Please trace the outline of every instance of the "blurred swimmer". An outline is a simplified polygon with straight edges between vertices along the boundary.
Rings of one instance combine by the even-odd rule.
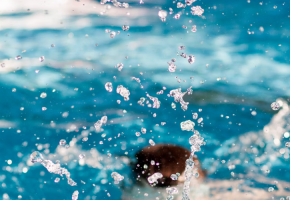
[[[125,191],[123,195],[122,199],[126,200],[141,199],[165,199],[168,195],[166,192],[166,188],[170,187],[174,187],[178,190],[178,194],[174,194],[174,199],[181,200],[182,197],[183,183],[185,180],[184,174],[186,158],[187,160],[190,155],[190,151],[182,147],[170,144],[160,144],[153,146],[148,146],[144,148],[135,155],[137,162],[133,166],[133,170],[135,174],[137,182],[129,191]],[[195,156],[194,158],[195,166],[193,172],[194,175],[191,180],[191,191],[190,198],[193,199],[197,198],[201,199],[207,199],[204,197],[208,196],[208,187],[203,184],[205,174],[201,167],[199,160]],[[147,179],[155,173],[161,173],[163,177],[156,180],[156,183],[150,184]]]

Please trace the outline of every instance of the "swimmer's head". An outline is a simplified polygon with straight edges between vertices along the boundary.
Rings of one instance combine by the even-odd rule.
[[[180,180],[172,180],[170,177],[171,175],[176,173],[183,174],[185,169],[185,165],[186,159],[188,159],[190,155],[190,151],[184,148],[175,145],[167,144],[160,144],[153,146],[148,146],[144,148],[135,155],[137,161],[134,166],[134,170],[139,178],[144,178],[146,181],[148,177],[157,172],[160,172],[164,177],[158,180],[157,186],[164,187],[177,185]],[[201,179],[204,177],[204,173],[200,167],[200,163],[196,157],[194,156],[195,168],[199,174],[199,178]],[[144,164],[148,166],[144,168]],[[154,161],[152,166],[151,161]]]

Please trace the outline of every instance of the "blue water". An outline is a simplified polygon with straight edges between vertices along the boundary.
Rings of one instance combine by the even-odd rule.
[[[121,187],[131,187],[134,183],[127,157],[132,161],[136,152],[149,144],[147,140],[152,139],[157,143],[172,143],[189,148],[188,139],[193,133],[180,130],[181,122],[192,118],[192,113],[197,112],[199,117],[203,117],[203,125],[196,123],[196,128],[206,140],[206,144],[198,154],[203,167],[207,170],[209,180],[232,180],[247,179],[252,188],[261,188],[267,191],[270,186],[275,188],[275,184],[266,184],[256,179],[252,174],[288,182],[290,177],[289,168],[289,149],[284,147],[289,138],[283,138],[283,132],[289,131],[289,112],[285,111],[280,120],[286,123],[270,122],[279,111],[273,111],[270,106],[277,98],[283,98],[286,105],[289,100],[290,60],[289,54],[290,40],[290,2],[264,0],[262,5],[253,0],[249,3],[245,0],[236,1],[218,0],[197,1],[193,5],[200,5],[205,9],[204,18],[184,13],[178,21],[169,15],[166,22],[162,22],[157,15],[159,7],[165,10],[172,6],[176,14],[176,5],[168,1],[147,1],[141,6],[138,1],[129,2],[132,7],[129,12],[122,9],[122,16],[115,16],[113,11],[101,16],[98,12],[87,12],[89,1],[73,1],[69,3],[75,10],[61,15],[63,7],[52,1],[52,6],[39,2],[18,5],[17,1],[4,0],[7,10],[0,11],[0,63],[5,63],[5,67],[0,69],[0,124],[1,132],[0,147],[1,153],[0,196],[7,193],[10,199],[17,199],[19,194],[24,199],[71,199],[71,194],[76,190],[80,191],[79,199],[121,199],[122,188],[114,184],[110,175],[114,170],[126,177]],[[29,155],[36,150],[53,161],[60,160],[62,166],[67,168],[78,185],[74,187],[68,185],[65,179],[55,184],[54,179],[59,176],[48,172],[42,165],[28,163]],[[183,111],[178,103],[176,110],[171,109],[172,97],[167,97],[168,91],[181,87],[183,91],[192,86],[193,94],[185,97],[189,104],[187,111]],[[161,105],[159,109],[138,106],[137,101],[148,94],[159,98]],[[186,46],[185,53],[195,55],[197,61],[191,65],[183,58],[177,55],[179,45]],[[96,133],[92,125],[104,115],[108,116],[108,123],[102,132]],[[130,90],[130,100],[126,101],[115,91],[118,85],[123,85]],[[59,146],[59,140],[64,139],[69,143],[73,138],[78,138],[76,143],[67,150]],[[175,57],[177,69],[175,73],[168,72],[168,61]],[[269,123],[273,127],[271,139],[266,138],[263,129]],[[77,158],[80,153],[86,154],[86,163],[80,165]],[[112,93],[107,92],[104,86],[106,82],[112,82],[114,89]],[[105,29],[122,32],[111,39]],[[134,133],[146,127],[147,132],[138,138]],[[123,63],[125,68],[120,72],[114,67],[118,63]],[[276,135],[281,145],[275,145],[273,141],[276,131],[282,134]],[[123,32],[121,28],[125,23],[130,26],[129,32]],[[142,89],[138,82],[130,80],[133,76],[141,79]],[[236,163],[233,171],[228,170],[228,163]],[[155,94],[164,86],[167,88],[162,95]],[[87,134],[89,139],[85,143],[80,139]],[[197,32],[190,31],[192,25],[197,25]],[[43,64],[37,59],[41,56],[46,56]],[[46,98],[39,98],[42,92],[48,93]],[[96,149],[95,157],[90,154],[90,149]],[[13,59],[18,55],[22,55],[21,61]],[[232,171],[240,175],[231,177]],[[66,118],[62,116],[65,111],[69,114]],[[126,12],[138,13],[127,16]],[[28,169],[27,173],[23,173],[23,168]],[[108,157],[106,153],[111,153],[113,157]],[[185,13],[191,11],[187,6]],[[46,107],[47,111],[42,111],[42,107]],[[159,124],[166,121],[164,127]],[[248,29],[255,33],[248,34]],[[282,148],[286,153],[279,153]],[[264,27],[263,33],[258,29]],[[183,30],[182,25],[189,27]],[[243,137],[249,138],[246,143]],[[265,174],[266,167],[270,172]],[[221,160],[228,161],[224,165]],[[258,112],[253,116],[252,111]]]

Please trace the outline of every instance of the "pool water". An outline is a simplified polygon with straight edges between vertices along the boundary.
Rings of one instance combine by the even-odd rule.
[[[218,194],[247,193],[264,190],[262,199],[280,199],[290,195],[289,148],[284,145],[289,139],[289,125],[290,65],[289,61],[290,35],[290,4],[286,1],[246,1],[206,0],[194,2],[193,5],[199,5],[205,10],[202,17],[192,15],[189,7],[176,9],[176,2],[162,0],[154,1],[128,1],[130,8],[116,8],[110,3],[103,5],[91,0],[70,1],[66,0],[36,1],[3,0],[0,7],[0,64],[5,63],[0,69],[0,101],[1,155],[0,194],[3,199],[71,199],[74,191],[79,190],[79,199],[121,199],[123,189],[134,187],[134,180],[130,166],[136,152],[149,144],[149,138],[156,143],[170,143],[190,148],[188,140],[192,133],[180,129],[180,122],[191,120],[196,123],[195,128],[207,142],[197,154],[207,174],[212,199],[218,199]],[[55,184],[54,179],[61,176],[48,172],[41,164],[31,164],[29,156],[34,151],[40,151],[46,159],[60,162],[61,166],[67,168],[77,186],[68,185],[65,177]],[[170,90],[180,88],[185,92],[191,86],[193,95],[185,95],[184,100],[190,103],[184,112],[178,103],[172,109],[173,97],[168,96]],[[136,103],[148,94],[158,98],[161,104],[159,109]],[[166,22],[162,22],[158,16],[159,9],[167,10],[172,7],[175,13],[167,16]],[[116,90],[117,85],[122,85],[131,91],[127,102]],[[104,116],[108,116],[108,122],[97,132],[93,125]],[[111,172],[118,172],[126,178],[117,186],[111,176]],[[195,55],[195,62],[191,64],[179,55],[183,53]],[[168,72],[168,64],[175,57],[177,69],[174,73]],[[271,104],[277,100],[284,105],[277,111],[271,109]],[[108,92],[105,88],[106,82],[112,82],[114,91]],[[203,119],[202,124],[193,119],[193,112]],[[70,148],[58,145],[61,139],[65,139]],[[141,132],[142,127],[148,131],[137,138],[135,132]],[[119,63],[125,65],[120,72],[115,66]],[[129,31],[122,31],[122,25],[130,25]],[[180,20],[172,18],[181,10]],[[108,30],[117,32],[113,39]],[[197,28],[196,33],[190,30],[194,24]],[[79,159],[79,154],[85,154],[85,159]],[[163,94],[155,94],[166,87]],[[131,77],[141,78],[139,83]],[[179,46],[185,46],[186,50],[180,50]],[[23,59],[15,60],[19,54]],[[45,58],[43,62],[39,60],[41,56]],[[274,191],[268,192],[272,186]]]

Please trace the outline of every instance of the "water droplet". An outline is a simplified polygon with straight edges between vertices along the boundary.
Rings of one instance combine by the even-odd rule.
[[[114,38],[116,34],[116,32],[112,31],[110,34],[110,38]]]
[[[175,14],[174,17],[176,19],[180,19],[180,14],[178,13],[179,14]]]
[[[122,70],[124,65],[122,63],[118,63],[116,67],[117,67],[119,72],[120,71]]]
[[[116,172],[112,172],[111,175],[111,176],[114,180],[115,185],[116,184],[120,184],[118,183],[124,179],[124,178],[125,177]]]
[[[143,134],[146,134],[146,130],[147,132],[146,128],[143,128],[142,126],[141,131]]]
[[[141,134],[140,132],[139,132],[137,132],[135,133],[138,138]]]
[[[169,177],[173,180],[177,180],[178,178],[179,177],[175,174],[173,174]]]
[[[107,122],[107,116],[103,116],[101,119],[101,122],[104,124],[108,123]]]
[[[195,6],[191,7],[192,12],[191,10],[191,12],[193,15],[197,15],[200,16],[204,13],[204,9],[203,9],[199,6]]]
[[[177,8],[181,8],[186,6],[184,5],[180,2],[177,3]]]
[[[40,62],[43,62],[45,59],[44,55],[43,57],[42,55],[39,59]]]
[[[180,125],[182,130],[185,131],[190,131],[194,130],[195,123],[190,120],[186,120],[188,121],[181,122],[181,124]]]
[[[197,30],[196,25],[193,25],[191,29],[192,32],[196,32]]]
[[[181,50],[185,50],[187,48],[184,46],[179,46],[180,51]]]
[[[280,104],[277,102],[273,102],[271,105],[272,110],[279,110],[280,108]]]
[[[186,53],[181,53],[180,56],[184,58],[186,58],[187,57]]]
[[[19,55],[15,57],[15,60],[19,60],[23,58]]]
[[[171,106],[174,110],[176,108],[176,104],[174,103],[172,103]]]
[[[195,56],[191,55],[189,55],[188,58],[188,62],[191,64],[195,62]]]
[[[109,92],[112,92],[113,91],[113,87],[111,82],[107,82],[105,85],[105,89]]]
[[[44,159],[41,153],[37,151],[33,152],[30,156],[31,162],[34,163],[39,162],[43,162],[44,160]]]
[[[79,192],[77,190],[73,192],[72,196],[72,200],[78,200],[78,198]]]
[[[42,98],[46,98],[47,96],[47,94],[43,92],[43,93],[40,94],[41,99]]]
[[[198,113],[193,113],[193,119],[197,119],[198,117]]]
[[[61,139],[59,142],[59,145],[64,146],[66,145],[66,140],[65,139]]]
[[[122,27],[123,31],[128,31],[129,30],[129,26],[127,25],[123,25]]]
[[[168,68],[169,72],[175,72],[176,71],[176,67],[172,61],[170,64],[169,62],[169,67]]]
[[[167,11],[163,10],[160,10],[158,13],[158,15],[163,22],[167,21],[166,20],[167,15]]]
[[[120,94],[123,98],[124,96],[124,100],[127,101],[129,100],[129,96],[130,94],[129,90],[124,87],[121,85],[119,85],[116,90],[118,94]]]
[[[201,123],[203,120],[203,118],[200,118],[196,121],[199,123]]]
[[[197,0],[185,0],[186,5],[190,6],[192,3],[196,1]]]

